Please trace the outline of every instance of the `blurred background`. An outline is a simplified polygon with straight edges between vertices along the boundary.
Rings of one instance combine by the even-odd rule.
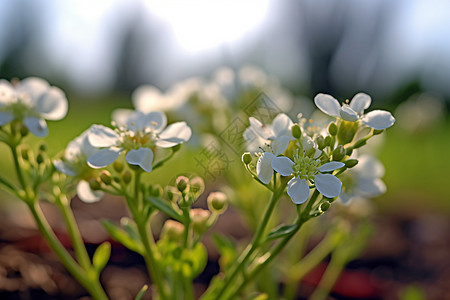
[[[70,110],[66,120],[49,125],[52,134],[47,140],[54,154],[63,150],[67,143],[93,123],[108,124],[112,108],[131,107],[131,94],[141,84],[151,84],[165,91],[178,82],[191,77],[210,78],[218,68],[225,67],[237,72],[245,65],[253,65],[278,81],[280,86],[291,93],[309,109],[316,93],[328,93],[343,101],[361,91],[372,95],[372,107],[391,110],[398,121],[396,125],[387,131],[383,145],[377,153],[386,167],[385,181],[389,192],[373,201],[379,219],[378,260],[372,260],[376,274],[398,284],[386,287],[395,291],[382,299],[394,299],[398,288],[418,284],[431,299],[441,299],[450,275],[448,265],[450,249],[449,228],[450,202],[447,172],[450,168],[450,126],[448,118],[450,103],[450,2],[443,0],[375,0],[359,1],[305,0],[297,1],[253,0],[241,1],[109,0],[51,1],[18,0],[14,1],[0,0],[0,78],[7,79],[38,76],[63,89],[69,98]],[[4,212],[16,205],[6,200],[0,205]],[[8,168],[8,156],[1,155],[0,166]],[[9,243],[3,233],[2,242]]]

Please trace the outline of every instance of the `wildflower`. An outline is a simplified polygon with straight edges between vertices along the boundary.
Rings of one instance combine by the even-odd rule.
[[[90,129],[88,129],[79,136],[69,143],[65,150],[63,158],[61,159],[54,160],[53,163],[57,170],[69,176],[75,176],[81,179],[80,180],[77,185],[77,193],[80,199],[85,202],[90,203],[99,201],[103,195],[103,191],[93,191],[90,186],[89,181],[92,169],[86,163],[87,158],[92,155],[98,150],[89,143],[88,136]]]
[[[341,162],[328,162],[319,167],[320,159],[308,156],[304,153],[300,156],[298,153],[294,156],[293,161],[289,158],[283,156],[274,158],[271,163],[272,168],[277,172],[283,176],[295,176],[287,183],[287,192],[295,204],[299,204],[303,203],[308,199],[310,189],[308,181],[313,181],[318,191],[326,197],[333,198],[339,195],[341,190],[341,182],[337,177],[331,174],[322,174],[325,172],[333,171],[344,166],[345,164]]]
[[[63,91],[56,87],[49,85],[47,81],[34,77],[30,77],[21,81],[16,87],[5,80],[0,80],[0,126],[7,124],[15,120],[21,120],[31,133],[38,137],[44,137],[48,135],[48,128],[45,120],[59,120],[65,117],[67,113],[68,107],[67,99]]]
[[[366,154],[358,157],[358,164],[343,174],[341,178],[343,183],[342,191],[339,198],[343,204],[349,204],[353,199],[360,198],[370,198],[378,196],[382,194],[386,191],[386,186],[380,178],[384,176],[385,170],[383,164],[373,156]]]
[[[355,122],[359,120],[364,124],[376,130],[382,130],[392,126],[395,121],[395,119],[390,112],[382,110],[374,110],[364,115],[364,110],[368,108],[371,103],[371,97],[368,95],[363,93],[359,93],[355,95],[349,104],[345,103],[341,106],[335,98],[329,95],[319,93],[314,99],[315,104],[321,111],[330,116],[343,119],[344,121]]]
[[[127,152],[125,159],[130,164],[139,166],[147,172],[151,172],[154,155],[153,150],[156,146],[162,148],[170,148],[189,140],[192,132],[189,126],[184,122],[173,123],[166,128],[167,121],[165,114],[158,112],[153,112],[145,113],[138,111],[134,111],[125,118],[123,123],[117,124],[116,130],[100,125],[93,125],[92,129],[88,135],[89,142],[95,147],[102,149],[97,152],[88,158],[88,165],[94,168],[103,168],[113,163],[118,157],[123,150]]]
[[[281,113],[276,116],[271,125],[265,125],[255,118],[251,117],[249,119],[251,126],[244,131],[244,137],[249,143],[249,148],[256,148],[257,144],[260,149],[262,145],[266,145],[267,151],[263,152],[259,158],[256,166],[257,176],[263,183],[268,184],[272,178],[273,172],[271,165],[272,160],[277,156],[283,153],[288,147],[289,141],[294,139],[291,132],[291,128],[293,124],[292,120],[285,114]]]

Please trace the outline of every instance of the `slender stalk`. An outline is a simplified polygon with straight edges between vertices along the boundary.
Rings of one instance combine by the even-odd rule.
[[[251,256],[254,252],[259,246],[261,239],[266,228],[268,224],[276,204],[281,195],[280,191],[284,190],[284,185],[277,192],[276,187],[276,176],[274,176],[274,191],[271,199],[267,207],[262,220],[259,224],[259,226],[255,234],[251,243],[247,247],[241,254],[237,261],[238,265],[231,271],[231,275],[225,278],[225,282],[218,294],[216,300],[218,300],[223,297],[226,291],[236,278],[238,274],[243,268]]]
[[[72,211],[70,207],[70,203],[65,195],[60,195],[62,196],[56,197],[57,201],[65,221],[68,231],[70,237],[73,245],[76,257],[81,266],[87,271],[91,269],[92,265],[81,235],[74,216]]]
[[[261,263],[255,266],[246,276],[246,280],[242,281],[241,283],[230,296],[229,299],[235,299],[237,296],[247,284],[251,282],[250,278],[253,279],[266,267],[267,267],[272,260],[276,258],[292,238],[298,231],[304,223],[308,221],[311,208],[313,204],[317,199],[320,194],[316,189],[310,199],[307,205],[301,214],[297,219],[296,226],[292,232],[288,235],[283,238],[269,253],[268,257]]]
[[[27,204],[38,226],[39,230],[48,244],[66,268],[75,278],[79,282],[84,286],[94,299],[99,300],[107,300],[108,298],[103,289],[97,277],[90,276],[81,268],[62,245],[52,230],[45,217],[37,201],[32,202]]]
[[[17,176],[20,184],[24,191],[26,192],[26,189],[27,185],[22,172],[22,168],[21,168],[19,163],[17,147],[14,145],[10,145],[11,151],[13,156],[13,160],[16,171]]]
[[[317,288],[309,298],[311,300],[325,300],[332,289],[346,264],[346,259],[345,255],[339,255],[341,253],[334,253],[338,255],[334,255],[333,255],[323,275]]]

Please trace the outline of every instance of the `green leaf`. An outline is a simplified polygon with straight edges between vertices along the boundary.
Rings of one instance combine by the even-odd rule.
[[[152,198],[151,196],[147,198],[150,203],[156,207],[156,208],[170,217],[178,221],[182,222],[184,220],[183,219],[182,215],[178,209],[174,208],[173,204],[172,203],[162,199],[153,197]]]
[[[286,236],[290,234],[294,231],[296,230],[298,225],[294,224],[290,225],[283,225],[276,228],[271,232],[268,235],[266,241],[270,241],[276,239]]]
[[[112,222],[107,220],[102,220],[102,224],[113,239],[120,243],[127,248],[142,255],[145,253],[144,247],[143,246],[139,240],[134,239],[125,231]]]
[[[139,292],[135,298],[135,300],[141,300],[143,296],[148,289],[148,285],[144,285]]]
[[[93,256],[93,265],[96,271],[99,273],[103,270],[107,263],[110,257],[111,251],[111,246],[109,242],[104,242],[98,247],[97,248]]]

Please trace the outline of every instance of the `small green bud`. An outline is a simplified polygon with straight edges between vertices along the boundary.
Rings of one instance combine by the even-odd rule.
[[[331,204],[327,201],[323,202],[320,206],[320,210],[323,212],[327,211],[330,208]]]
[[[354,147],[350,147],[346,148],[346,155],[351,156],[352,154],[354,149],[352,148]]]
[[[322,135],[318,135],[316,138],[316,144],[318,145],[318,149],[321,150],[322,150],[326,147],[325,143],[325,139]]]
[[[334,150],[332,154],[332,157],[333,161],[340,161],[345,157],[346,153],[346,151],[342,145],[338,145]]]
[[[332,138],[330,136],[326,136],[324,140],[325,147],[326,147],[331,145]]]
[[[330,134],[330,135],[334,136],[336,135],[338,130],[337,125],[333,122],[331,122],[328,127],[328,131]]]
[[[48,147],[47,148],[47,144],[44,143],[40,144],[39,149],[39,150],[43,152],[47,151]]]
[[[352,168],[358,164],[358,160],[356,159],[349,159],[344,162],[347,168]]]
[[[223,192],[213,192],[208,195],[207,202],[209,210],[217,214],[220,214],[224,213],[227,208],[228,204],[227,197]]]
[[[114,176],[113,179],[114,182],[119,183],[121,182],[121,178],[117,176]]]
[[[106,170],[103,170],[100,175],[100,178],[102,182],[106,185],[110,185],[112,181],[111,173]]]
[[[358,141],[353,145],[354,150],[355,149],[359,148],[363,146],[367,143],[367,140],[366,139],[362,139]]]
[[[98,178],[91,178],[89,181],[89,185],[91,189],[91,190],[96,191],[101,189],[101,183]]]
[[[245,152],[242,156],[242,162],[246,165],[250,164],[252,161],[252,157],[250,153],[249,152]]]
[[[29,132],[28,128],[23,124],[21,124],[20,129],[20,135],[23,137],[25,137]]]
[[[167,186],[165,192],[168,200],[173,202],[178,203],[182,198],[181,194],[178,190],[177,188],[171,186]]]
[[[190,180],[190,193],[193,194],[194,197],[198,197],[203,193],[205,188],[205,184],[202,178],[197,176]]]
[[[373,129],[373,135],[378,135],[384,132],[384,130],[379,130]]]
[[[114,169],[117,173],[121,173],[123,171],[124,167],[123,163],[120,162],[120,161],[116,161],[113,163],[113,167]]]
[[[160,197],[162,196],[164,192],[162,187],[158,184],[154,184],[156,185],[150,185],[149,188],[149,192],[150,196],[156,197]]]
[[[42,164],[44,161],[44,155],[43,157],[42,153],[38,153],[37,157],[36,155],[36,160],[37,164]]]
[[[200,209],[191,209],[189,212],[192,224],[192,227],[196,233],[203,233],[207,228],[207,224],[211,214],[208,210]]]
[[[187,177],[183,176],[179,176],[176,180],[176,185],[179,191],[183,193],[183,192],[187,192],[189,189],[189,179]]]
[[[127,169],[122,175],[122,179],[125,184],[129,184],[131,182],[132,178],[132,174]]]
[[[27,148],[25,148],[21,150],[21,155],[23,159],[23,160],[28,161],[29,159],[29,149]]]
[[[161,239],[177,240],[181,240],[183,236],[184,230],[184,225],[176,221],[172,220],[167,220],[164,224],[162,229],[161,232]]]
[[[312,157],[314,156],[316,152],[316,148],[313,147],[311,148],[307,151],[306,151],[305,155],[306,153],[306,156]]]
[[[298,124],[294,124],[291,128],[291,132],[294,138],[299,139],[302,135],[302,131],[299,125]]]

